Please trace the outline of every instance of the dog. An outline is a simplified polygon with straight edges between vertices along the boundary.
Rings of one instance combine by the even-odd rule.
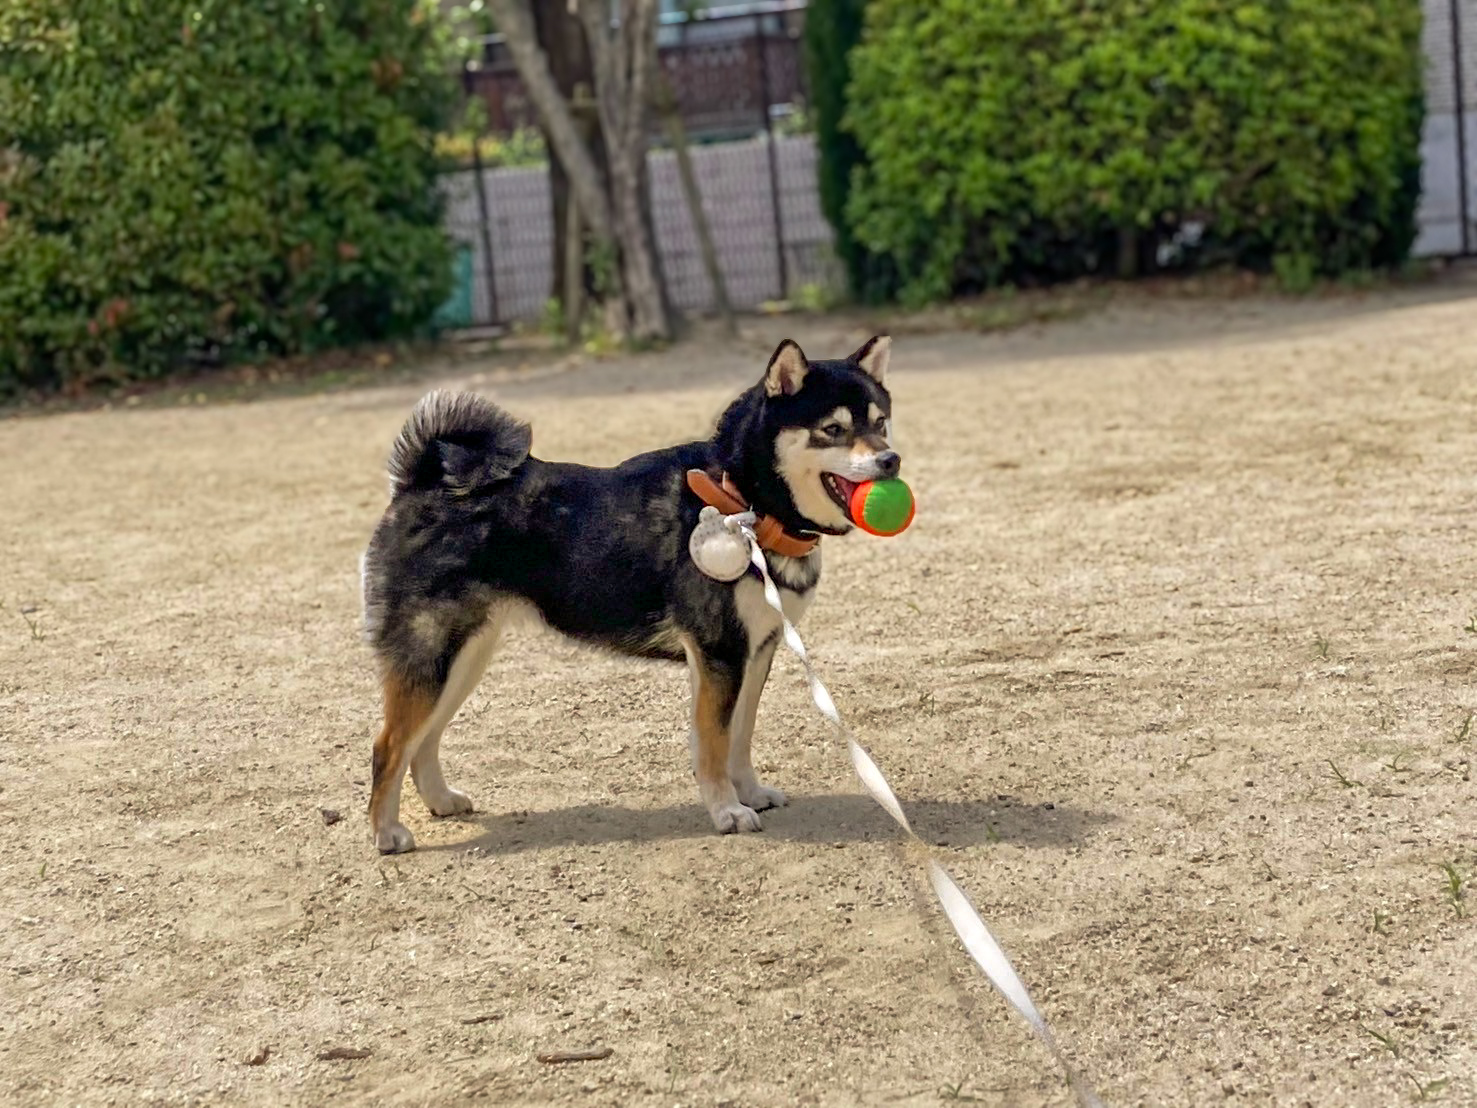
[[[471,812],[472,800],[446,784],[440,762],[441,734],[484,673],[508,619],[530,609],[543,623],[575,639],[631,656],[686,662],[692,689],[690,749],[701,800],[721,833],[760,831],[760,811],[787,803],[783,792],[760,783],[751,764],[751,744],[758,704],[780,636],[780,616],[766,603],[756,567],[730,583],[704,575],[689,555],[689,538],[706,502],[727,512],[745,506],[758,514],[757,535],[787,618],[796,623],[814,596],[821,572],[820,540],[852,529],[847,504],[857,482],[898,476],[901,459],[890,443],[891,398],[886,386],[891,338],[876,335],[846,359],[809,362],[796,342],[785,340],[773,353],[760,380],[725,408],[710,438],[638,455],[610,469],[533,458],[530,427],[474,393],[432,392],[419,402],[393,445],[388,466],[392,497],[361,561],[365,635],[378,661],[383,691],[383,726],[373,746],[370,816],[375,844],[383,854],[414,850],[414,837],[399,820],[401,786],[407,767],[423,802],[435,817]]]

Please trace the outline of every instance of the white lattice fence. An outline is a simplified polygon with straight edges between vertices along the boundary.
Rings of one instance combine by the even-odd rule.
[[[694,167],[731,299],[736,308],[752,310],[768,300],[797,295],[806,284],[837,288],[844,279],[832,254],[832,232],[819,207],[815,143],[809,135],[777,140],[780,222],[789,289],[781,289],[769,171],[769,144],[762,139],[693,148]],[[450,174],[445,181],[448,198],[447,226],[452,236],[473,250],[473,320],[478,323],[537,319],[551,293],[553,237],[552,205],[546,168],[488,170],[484,172],[496,282],[496,313],[492,312],[472,171]],[[650,155],[653,215],[658,246],[672,301],[680,310],[701,312],[712,307],[712,291],[705,272],[672,154],[658,150]]]
[[[1424,0],[1427,115],[1422,141],[1423,195],[1419,213],[1420,232],[1415,253],[1425,256],[1477,253],[1477,0]]]

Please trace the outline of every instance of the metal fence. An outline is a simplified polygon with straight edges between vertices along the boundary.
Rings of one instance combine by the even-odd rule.
[[[816,179],[816,150],[812,137],[760,138],[692,148],[693,164],[731,302],[741,310],[800,293],[806,286],[836,288],[843,279],[833,255],[831,230],[820,209]],[[485,247],[475,173],[469,169],[445,177],[448,200],[447,224],[452,236],[470,252],[471,323],[480,325],[537,319],[552,294],[554,230],[548,168],[483,170],[491,264]],[[698,313],[713,308],[713,298],[672,153],[655,149],[650,155],[653,222],[662,266],[674,307]],[[780,238],[776,239],[770,180],[771,155],[778,182]]]
[[[665,17],[658,32],[659,59],[674,90],[686,128],[695,140],[748,135],[804,100],[804,76],[801,42],[805,5],[797,0],[784,3],[754,4],[740,14],[727,14],[720,8],[692,18]],[[499,135],[538,123],[514,63],[502,39],[494,35],[483,43],[482,56],[468,75],[468,92],[485,102],[489,131]]]
[[[1422,199],[1419,212],[1419,233],[1414,252],[1422,256],[1468,256],[1477,254],[1477,0],[1422,0],[1425,19],[1423,41],[1427,63],[1426,78],[1427,114],[1422,140]]]
[[[757,4],[735,15],[716,8],[701,18],[665,18],[658,35],[659,56],[690,139],[694,170],[731,302],[741,311],[795,295],[810,286],[833,289],[844,281],[833,254],[831,230],[819,208],[815,144],[807,134],[784,137],[805,107],[801,37],[805,5],[797,0]],[[462,280],[470,285],[470,306],[462,301],[463,324],[492,325],[537,318],[553,294],[555,228],[548,170],[542,167],[482,170],[464,169],[442,179],[448,201],[447,229],[463,248]],[[662,268],[674,307],[700,313],[716,306],[672,153],[655,147],[649,155],[653,223]],[[536,122],[515,66],[499,38],[486,41],[480,63],[466,74],[465,88],[486,105],[489,133],[504,134]],[[653,118],[653,140],[661,122]]]
[[[691,153],[733,306],[744,310],[801,293],[807,286],[838,289],[843,279],[832,251],[832,233],[818,206],[815,145],[809,136],[778,137],[774,128],[804,109],[801,35],[804,4],[790,0],[739,14],[662,24],[659,53],[690,135],[698,142]],[[547,167],[483,170],[480,198],[473,170],[456,171],[443,179],[448,198],[448,230],[464,246],[463,275],[471,295],[467,323],[485,325],[537,319],[552,295],[554,226]],[[1477,0],[1424,0],[1427,113],[1422,139],[1423,187],[1415,252],[1421,256],[1477,256]],[[675,307],[700,313],[714,304],[672,154],[655,148],[650,155],[653,219],[661,262]],[[514,66],[499,41],[491,40],[467,87],[487,104],[490,131],[503,133],[534,122]]]

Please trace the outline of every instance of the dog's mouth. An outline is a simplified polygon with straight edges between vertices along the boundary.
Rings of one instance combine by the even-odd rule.
[[[858,484],[832,472],[822,472],[821,477],[822,483],[831,499],[836,503],[848,520],[852,520],[850,506],[851,497]]]

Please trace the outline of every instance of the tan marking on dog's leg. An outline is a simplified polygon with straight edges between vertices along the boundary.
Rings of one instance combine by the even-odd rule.
[[[429,693],[411,686],[397,674],[387,674],[384,679],[384,725],[373,746],[372,787],[369,813],[376,846],[383,853],[398,853],[414,849],[414,838],[398,820],[401,786],[408,762],[415,746],[426,733],[426,724],[434,710],[435,702]]]
[[[760,699],[769,674],[777,643],[771,643],[759,651],[748,663],[730,729],[730,747],[728,761],[728,772],[742,803],[756,810],[761,810],[786,805],[788,801],[783,791],[760,784],[752,765],[751,747]]]
[[[439,817],[474,811],[473,801],[465,794],[448,786],[445,781],[439,759],[439,746],[446,727],[479,682],[500,639],[505,619],[496,614],[480,632],[465,644],[454,660],[446,684],[436,702],[430,727],[411,757],[410,771],[420,797],[432,814]]]
[[[731,677],[710,664],[690,645],[687,650],[694,688],[693,714],[694,766],[701,798],[709,812],[715,827],[721,833],[762,830],[762,821],[753,809],[741,803],[728,772],[730,748],[730,728],[737,691]]]

